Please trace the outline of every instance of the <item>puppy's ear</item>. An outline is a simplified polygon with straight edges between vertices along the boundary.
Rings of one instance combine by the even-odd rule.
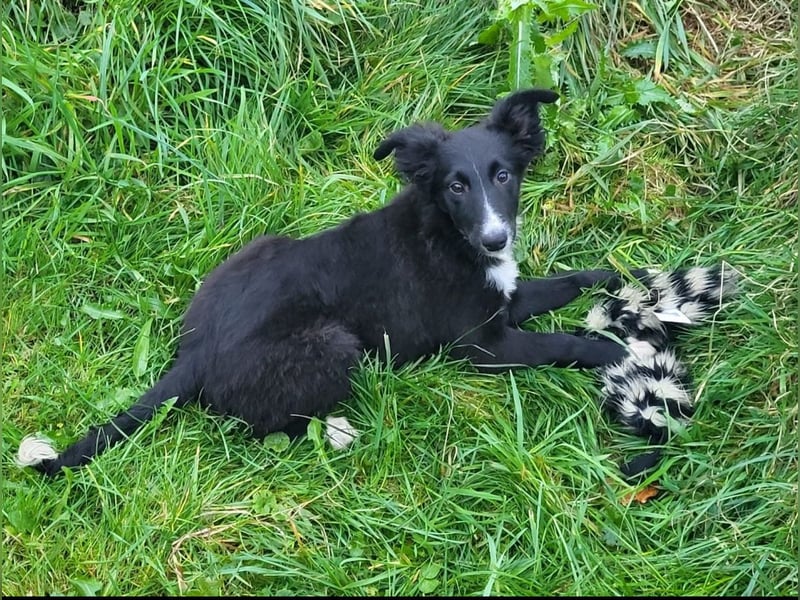
[[[540,103],[553,103],[559,98],[558,94],[550,90],[538,89],[530,89],[512,94],[501,100],[494,106],[486,122],[488,128],[502,131],[510,135],[518,151],[523,166],[527,166],[530,161],[543,153],[545,142],[545,133],[540,124],[538,109]]]
[[[410,181],[416,183],[423,183],[429,180],[433,174],[436,162],[436,155],[439,144],[446,139],[447,133],[441,126],[435,123],[416,124],[393,133],[377,147],[373,155],[376,160],[383,160],[394,150],[396,169]]]

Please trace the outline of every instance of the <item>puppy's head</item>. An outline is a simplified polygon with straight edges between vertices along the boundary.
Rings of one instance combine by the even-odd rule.
[[[418,124],[393,133],[375,150],[374,157],[379,161],[394,151],[396,167],[403,176],[427,195],[451,217],[454,225],[479,253],[492,257],[507,256],[516,235],[516,221],[521,180],[529,163],[544,152],[545,134],[540,125],[538,104],[554,102],[558,97],[553,91],[532,89],[515,93],[498,102],[484,121],[471,127],[451,132],[434,123]]]

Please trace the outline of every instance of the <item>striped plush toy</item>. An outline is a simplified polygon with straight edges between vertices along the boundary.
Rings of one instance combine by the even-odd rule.
[[[729,267],[721,265],[712,267],[695,267],[667,273],[651,272],[635,284],[627,284],[617,289],[603,302],[593,307],[587,315],[586,326],[589,336],[598,337],[604,332],[611,333],[627,343],[631,351],[622,361],[597,369],[602,385],[602,406],[617,420],[634,433],[648,438],[652,444],[664,444],[676,428],[686,427],[695,411],[690,391],[691,382],[688,371],[677,357],[671,345],[683,329],[706,322],[736,291],[737,273]],[[620,467],[624,475],[631,478],[654,466],[660,458],[660,451],[656,450],[635,458]]]

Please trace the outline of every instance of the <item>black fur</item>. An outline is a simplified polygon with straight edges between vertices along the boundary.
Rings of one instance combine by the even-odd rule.
[[[613,341],[569,335],[526,332],[514,326],[529,317],[568,303],[584,288],[616,279],[612,271],[576,272],[528,282],[515,282],[516,265],[508,259],[516,231],[520,184],[529,163],[544,151],[544,135],[538,115],[539,103],[556,101],[555,93],[543,90],[527,90],[500,100],[483,123],[452,132],[434,124],[415,125],[391,134],[374,153],[379,160],[394,152],[397,167],[409,183],[387,206],[373,212],[357,215],[336,227],[301,240],[272,236],[257,238],[214,270],[198,290],[185,316],[180,344],[174,365],[137,404],[73,445],[58,457],[25,462],[52,476],[62,468],[82,465],[135,431],[162,403],[175,396],[180,406],[195,400],[217,412],[243,419],[258,437],[278,430],[301,434],[310,416],[326,414],[350,393],[349,373],[366,351],[385,357],[386,334],[393,360],[399,364],[448,348],[454,357],[468,358],[481,370],[498,371],[512,367],[550,364],[591,368],[621,360],[627,349]],[[488,274],[494,266],[500,275],[492,279]]]

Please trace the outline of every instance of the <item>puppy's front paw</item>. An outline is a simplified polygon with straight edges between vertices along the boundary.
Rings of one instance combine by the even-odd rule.
[[[606,290],[613,293],[622,287],[631,284],[630,277],[646,285],[651,275],[657,271],[642,268],[640,269],[632,269],[628,271],[629,275],[624,275],[621,273],[613,272],[613,276],[609,278],[605,287]]]

